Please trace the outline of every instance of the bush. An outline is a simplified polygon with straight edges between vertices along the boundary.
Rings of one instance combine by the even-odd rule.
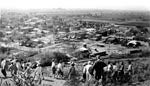
[[[0,53],[4,53],[2,54],[7,53],[12,49],[5,47],[0,47]]]
[[[150,56],[150,50],[148,49],[144,50],[143,49],[140,55],[140,57],[145,57]]]
[[[27,60],[31,60],[31,57],[35,56],[35,55],[39,53],[36,51],[30,51],[26,52],[24,51],[22,52],[21,52],[16,55],[14,56],[16,56],[18,60],[27,61]]]
[[[44,66],[51,66],[51,63],[52,59],[55,59],[56,62],[60,62],[60,61],[64,62],[68,62],[70,58],[64,53],[58,52],[60,51],[56,51],[54,52],[45,52],[38,55],[38,59],[39,57],[41,61],[41,65]]]
[[[150,65],[149,64],[145,64],[140,62],[135,62],[134,66],[133,64],[134,70],[134,75],[133,73],[132,78],[133,82],[142,82],[146,80],[149,80],[150,78]]]

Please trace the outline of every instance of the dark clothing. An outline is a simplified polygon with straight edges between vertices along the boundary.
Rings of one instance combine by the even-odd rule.
[[[7,76],[6,71],[5,69],[1,69],[2,74],[6,77]]]
[[[98,80],[102,77],[101,76],[105,75],[104,74],[104,72],[103,68],[108,65],[105,64],[105,63],[99,60],[98,61],[97,60],[93,66],[91,74],[92,76],[95,69],[95,79]]]
[[[112,74],[113,80],[113,82],[116,82],[118,77],[117,78],[118,74],[118,71],[114,71]]]
[[[119,74],[118,72],[119,78],[120,79],[118,80],[123,81],[124,73],[124,65],[121,65],[119,69]]]
[[[56,68],[54,67],[52,67],[52,73],[55,74],[56,70]]]
[[[59,75],[63,76],[63,72],[60,68],[57,72],[59,73],[57,74],[61,74]]]
[[[83,73],[83,79],[86,80],[86,73]]]
[[[123,72],[124,70],[124,65],[120,65],[119,67],[119,71]]]
[[[71,67],[69,73],[71,75],[75,75],[76,73],[75,67]]]
[[[100,73],[96,72],[95,75],[95,79],[97,80],[101,79],[102,73]]]
[[[75,79],[76,73],[75,67],[71,67],[69,71],[69,79]]]

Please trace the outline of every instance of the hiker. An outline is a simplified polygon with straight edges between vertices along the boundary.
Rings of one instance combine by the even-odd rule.
[[[13,61],[9,67],[10,73],[11,71],[11,76],[17,75],[17,72],[18,68],[16,67],[16,63],[14,62]]]
[[[131,60],[130,62],[129,60],[128,65],[127,71],[129,75],[132,75],[132,71],[133,71]]]
[[[55,60],[52,60],[51,71],[52,69],[52,75],[55,79],[56,70],[56,67]]]
[[[95,69],[95,78],[98,82],[100,79],[103,81],[104,77],[104,72],[103,68],[107,66],[102,60],[99,55],[98,57],[97,55],[97,60],[94,64],[91,72],[92,77],[94,74],[93,73]]]
[[[111,79],[111,75],[113,71],[113,69],[112,71],[113,67],[112,64],[109,60],[108,63],[106,67],[104,67],[104,70],[107,82],[109,80],[110,82]]]
[[[85,82],[86,80],[86,72],[83,71],[83,74],[81,80],[81,81]],[[84,68],[87,64],[87,62],[83,64],[83,69],[84,71]]]
[[[108,62],[107,69],[108,72],[111,72],[113,68],[112,63],[110,62]]]
[[[69,74],[69,80],[74,80],[76,77],[76,72],[75,65],[76,64],[72,63],[70,68],[69,71],[68,76]]]
[[[119,64],[118,74],[119,78],[119,81],[122,82],[123,82],[124,72],[124,63],[121,61]]]
[[[112,72],[113,67],[112,66],[111,62],[108,62],[107,66],[105,68],[104,66],[104,71],[108,73]]]
[[[2,67],[1,71],[5,78],[7,77],[6,68],[6,66],[7,60],[2,58],[1,61],[1,67]]]
[[[113,71],[112,75],[113,81],[114,82],[116,83],[118,76],[118,67],[117,62],[114,62],[113,65]]]
[[[26,70],[27,66],[26,62],[25,61],[22,63],[22,67],[23,71]]]
[[[18,60],[16,60],[17,73],[19,76],[21,72],[22,74],[23,68],[22,70],[21,62]]]
[[[33,75],[34,73],[34,78],[35,84],[37,84],[39,86],[44,78],[42,71],[42,68],[40,62],[38,65],[37,63],[37,68],[35,69]]]
[[[27,76],[27,78],[30,77],[31,73],[31,69],[32,71],[31,66],[33,65],[27,64],[27,68],[26,69],[23,73],[23,76],[24,74],[26,78]]]
[[[60,61],[57,66],[57,78],[63,78],[63,66],[62,61]]]
[[[88,61],[88,63],[83,69],[83,73],[85,73],[85,80],[88,81],[90,80],[92,76],[91,75],[89,72],[90,68],[92,68],[92,64],[91,61]]]

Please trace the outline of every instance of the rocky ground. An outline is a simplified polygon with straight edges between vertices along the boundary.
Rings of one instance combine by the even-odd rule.
[[[63,86],[63,85],[66,81],[65,80],[55,79],[51,77],[44,77],[44,81],[43,79],[42,84],[41,86]],[[10,77],[10,72],[6,72],[8,73],[8,78],[6,79],[4,79],[2,73],[0,71],[0,84],[5,82],[6,81],[12,84],[13,85],[14,85],[13,82]],[[0,68],[0,70],[1,70],[1,69]]]

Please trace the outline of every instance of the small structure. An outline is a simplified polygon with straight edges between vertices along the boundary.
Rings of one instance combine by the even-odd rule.
[[[133,41],[129,41],[127,44],[128,47],[137,47],[141,46],[141,43],[135,40],[131,40]]]

